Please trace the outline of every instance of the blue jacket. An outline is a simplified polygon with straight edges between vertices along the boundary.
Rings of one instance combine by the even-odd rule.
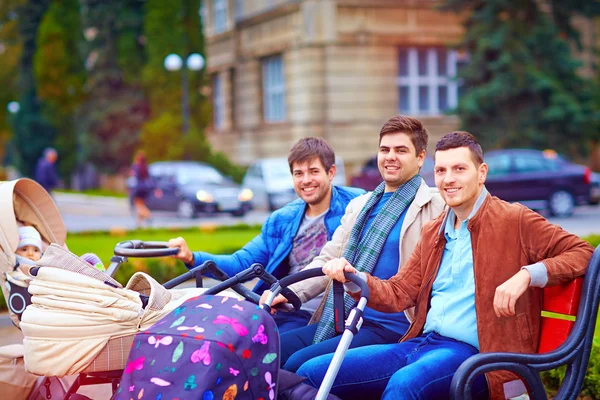
[[[261,263],[268,271],[279,279],[287,275],[290,269],[286,259],[292,248],[292,242],[297,233],[305,212],[307,204],[301,199],[297,199],[272,213],[263,225],[260,234],[253,239],[241,249],[230,255],[216,255],[199,251],[193,253],[194,259],[193,266],[188,265],[189,268],[197,266],[208,260],[213,260],[221,270],[232,276],[248,268],[254,263]],[[339,187],[333,186],[330,207],[325,217],[325,224],[328,234],[328,240],[330,240],[334,232],[340,224],[347,205],[352,199],[364,193],[364,190],[350,187]],[[260,294],[270,286],[260,281],[253,290]]]

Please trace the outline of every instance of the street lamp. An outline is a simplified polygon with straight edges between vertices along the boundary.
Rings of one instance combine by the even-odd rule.
[[[176,54],[171,54],[166,57],[164,61],[164,67],[169,71],[177,71],[181,70],[181,82],[182,96],[181,100],[183,132],[185,136],[189,131],[190,124],[189,91],[187,70],[197,71],[200,70],[204,67],[205,61],[201,54],[195,53],[189,55],[184,63],[182,58]]]
[[[11,113],[11,114],[15,114],[19,112],[20,108],[20,106],[19,102],[15,101],[12,101],[7,104],[7,111]]]

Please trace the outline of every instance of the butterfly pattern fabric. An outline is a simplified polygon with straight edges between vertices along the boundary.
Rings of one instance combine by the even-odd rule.
[[[113,400],[148,399],[198,399],[231,400],[238,399],[273,400],[277,395],[277,382],[279,362],[279,338],[274,320],[269,314],[254,304],[227,297],[202,295],[190,299],[147,330],[136,334],[118,391],[114,395]]]

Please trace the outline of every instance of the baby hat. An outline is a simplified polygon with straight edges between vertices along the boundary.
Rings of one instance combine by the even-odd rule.
[[[80,258],[96,268],[101,271],[106,271],[104,265],[101,260],[96,254],[92,253],[84,253]]]
[[[17,248],[21,248],[29,245],[33,246],[37,248],[42,252],[42,242],[41,237],[38,231],[34,227],[28,226],[18,227],[19,239],[19,243]]]

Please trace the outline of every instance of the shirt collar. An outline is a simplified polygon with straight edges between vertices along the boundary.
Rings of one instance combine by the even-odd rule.
[[[457,234],[454,227],[455,226],[456,216],[453,210],[449,208],[447,216],[445,225],[444,232],[446,239],[451,238],[456,238]],[[467,219],[462,223],[465,224],[476,214],[483,203],[488,193],[488,192],[485,186],[483,186],[482,191],[479,196],[470,214]]]

